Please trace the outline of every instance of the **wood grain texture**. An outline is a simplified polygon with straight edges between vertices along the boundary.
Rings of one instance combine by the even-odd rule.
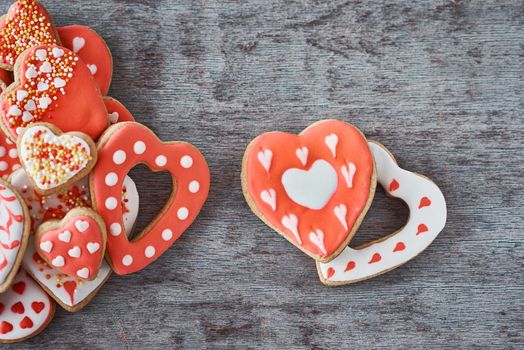
[[[58,25],[83,24],[91,26],[104,36],[114,55],[115,65],[111,95],[124,103],[142,123],[152,128],[165,140],[187,140],[199,147],[208,159],[212,174],[212,188],[207,204],[197,221],[163,257],[144,271],[126,277],[112,276],[96,298],[82,311],[74,315],[58,309],[55,319],[41,335],[23,344],[2,346],[7,349],[26,349],[30,347],[93,349],[235,348],[298,349],[354,348],[359,349],[464,348],[515,349],[524,347],[524,211],[524,146],[524,5],[522,1],[496,0],[476,1],[218,0],[137,0],[131,1],[43,0]],[[297,133],[314,121],[325,118],[339,118],[357,125],[369,138],[382,142],[394,153],[402,167],[425,174],[440,185],[448,201],[449,217],[447,227],[430,247],[415,260],[383,276],[351,286],[330,288],[320,284],[314,262],[273,232],[251,213],[243,198],[239,178],[241,159],[248,141],[263,132],[277,129]],[[403,206],[379,193],[354,244],[380,237],[402,225],[408,213]],[[133,173],[142,192],[141,225],[158,210],[159,197],[167,198],[167,177],[150,177],[142,168]]]

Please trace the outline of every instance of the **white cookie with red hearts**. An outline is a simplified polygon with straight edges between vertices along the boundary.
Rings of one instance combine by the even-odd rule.
[[[30,218],[28,210],[23,199],[11,185],[0,179],[0,294],[9,287],[19,268],[27,246],[30,229]]]
[[[51,320],[54,314],[55,305],[52,300],[38,284],[34,282],[30,276],[22,269],[21,269],[16,276],[13,283],[7,291],[0,295],[0,343],[6,343],[15,342],[27,339],[36,335],[42,331]]]
[[[447,213],[445,198],[437,185],[426,177],[403,169],[398,166],[394,158],[385,147],[375,142],[370,142],[370,147],[376,163],[378,181],[388,195],[401,199],[406,203],[410,211],[408,222],[402,229],[383,238],[360,247],[354,248],[347,247],[338,257],[327,263],[317,263],[317,268],[321,281],[327,285],[339,285],[348,284],[371,278],[396,268],[414,258],[428,247],[443,229],[446,223]]]

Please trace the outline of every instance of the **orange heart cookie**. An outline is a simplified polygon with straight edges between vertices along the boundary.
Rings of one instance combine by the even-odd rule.
[[[251,142],[245,153],[242,171],[242,184],[245,197],[252,210],[267,224],[304,252],[319,261],[326,262],[336,257],[347,245],[358,228],[372,200],[376,184],[374,161],[366,140],[360,131],[351,125],[338,120],[326,120],[315,123],[298,135],[276,132],[265,133]]]
[[[15,83],[8,87],[0,97],[0,115],[3,129],[14,142],[25,127],[36,122],[49,122],[55,125],[65,132],[74,131],[83,132],[95,140],[105,130],[108,125],[106,108],[101,97],[98,85],[87,67],[76,54],[65,48],[54,45],[46,45],[32,48],[24,52],[16,61],[15,72]]]

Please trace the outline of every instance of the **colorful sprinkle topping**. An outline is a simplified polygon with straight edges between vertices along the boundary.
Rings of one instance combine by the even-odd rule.
[[[4,21],[0,26],[0,62],[13,65],[20,54],[28,48],[45,44],[57,44],[54,30],[45,10],[34,0],[21,0],[12,5]]]
[[[50,129],[42,125],[38,125],[27,129],[22,136],[20,143],[20,157],[25,166],[27,173],[33,180],[38,187],[45,190],[57,187],[68,181],[88,165],[92,158],[89,145],[82,139],[78,137],[66,134],[57,137]]]
[[[74,70],[78,63],[79,59],[75,54],[68,50],[57,46],[36,48],[25,60],[25,75],[21,82],[21,86],[10,94],[7,99],[8,107],[7,111],[9,127],[15,130],[18,135],[22,132],[23,128],[32,123],[42,121],[44,114],[48,113],[58,106],[58,97],[65,94],[65,88],[70,80],[73,76]]]

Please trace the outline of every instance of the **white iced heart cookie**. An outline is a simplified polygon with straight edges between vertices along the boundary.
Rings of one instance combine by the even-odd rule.
[[[446,222],[447,212],[445,199],[437,185],[425,177],[400,168],[393,157],[384,146],[374,142],[370,142],[370,148],[376,161],[378,181],[388,194],[403,200],[408,205],[410,212],[409,219],[406,225],[399,231],[379,240],[355,249],[347,247],[338,257],[328,263],[317,263],[317,268],[321,281],[327,285],[340,285],[353,283],[373,277],[389,271],[409,261],[426,249],[443,229]],[[339,208],[338,211],[344,212],[344,208]]]
[[[60,130],[50,124],[40,123],[35,123],[25,129],[18,141],[18,152],[20,156],[20,160],[31,180],[36,190],[42,194],[49,194],[58,192],[70,183],[78,180],[88,174],[96,162],[97,157],[96,148],[93,141],[85,134],[75,132],[62,134]]]
[[[322,209],[331,198],[337,189],[338,181],[337,173],[333,167],[327,162],[323,160],[316,160],[309,170],[305,170],[294,168],[287,170],[282,177],[282,183],[287,194],[294,202],[307,208],[317,210]]]

